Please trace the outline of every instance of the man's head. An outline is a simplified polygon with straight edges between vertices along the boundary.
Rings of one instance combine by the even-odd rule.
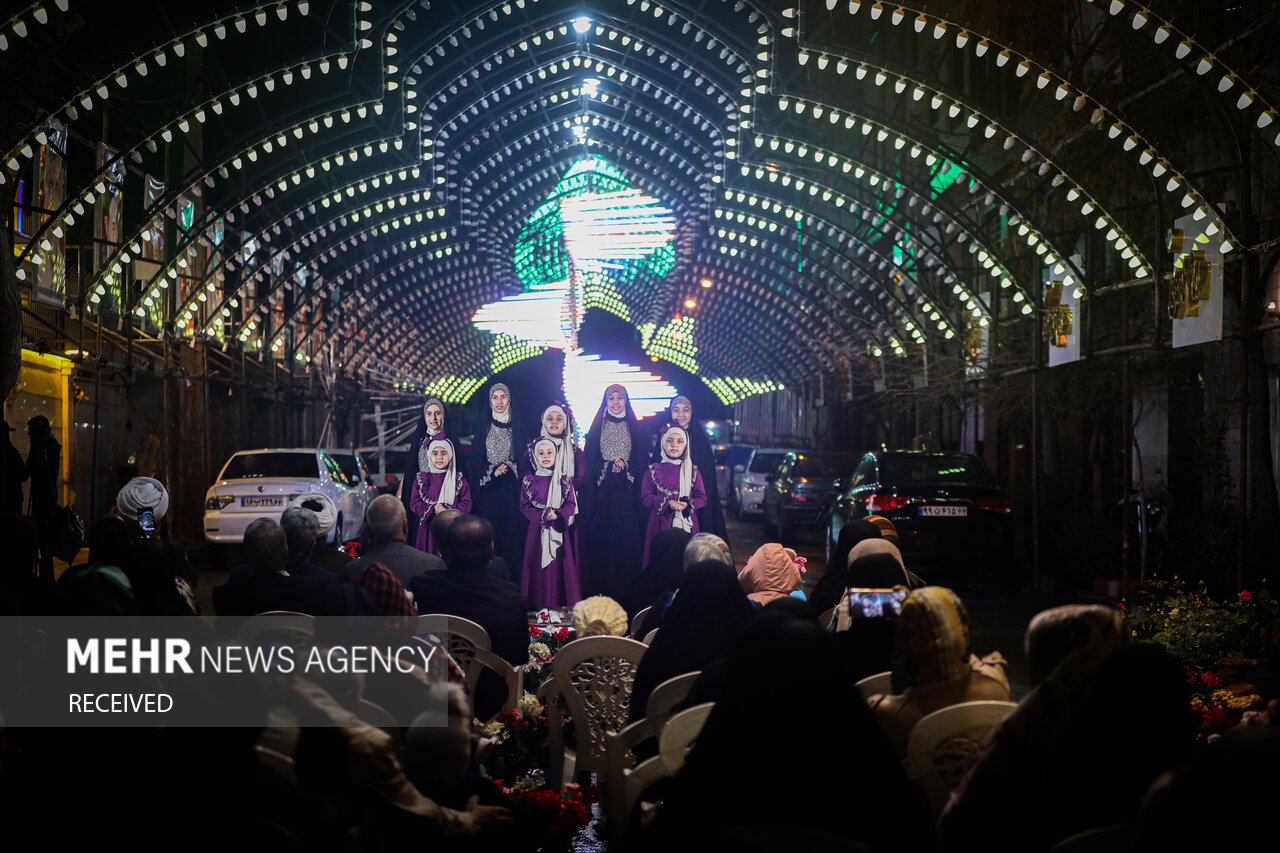
[[[450,569],[467,571],[485,569],[493,559],[494,548],[492,527],[486,519],[472,515],[461,515],[447,528],[446,539],[448,547],[446,560]]]
[[[461,511],[454,509],[446,509],[436,514],[430,524],[429,531],[432,539],[445,561],[449,559],[448,541],[447,532],[458,518],[462,515]]]
[[[284,529],[275,521],[269,518],[258,518],[249,524],[245,531],[242,547],[242,552],[246,561],[259,573],[279,572],[285,569],[288,557],[288,546]]]
[[[51,426],[47,417],[43,415],[36,415],[28,420],[28,436],[32,439],[43,439],[51,434]]]
[[[405,541],[407,537],[407,518],[402,501],[393,495],[387,494],[376,498],[370,504],[366,512],[366,522],[376,545],[394,541]]]
[[[305,564],[309,559],[319,534],[319,523],[316,513],[309,509],[290,507],[284,511],[280,523],[286,537],[289,565],[298,566]]]

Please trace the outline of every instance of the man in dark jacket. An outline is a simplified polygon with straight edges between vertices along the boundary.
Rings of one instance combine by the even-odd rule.
[[[438,556],[421,551],[406,544],[408,524],[402,501],[392,495],[381,495],[370,504],[366,513],[366,526],[374,544],[358,559],[346,565],[342,573],[345,578],[355,577],[365,566],[380,563],[388,569],[407,587],[412,578],[424,572],[444,570],[446,562]]]
[[[269,611],[281,610],[315,614],[322,608],[321,600],[325,587],[305,578],[291,576],[287,572],[288,549],[284,529],[270,518],[259,518],[249,524],[244,535],[242,550],[244,556],[254,571],[248,576],[227,582],[213,590],[213,604],[218,615],[217,626],[220,633],[232,633],[243,620],[225,617],[249,616]]]
[[[493,557],[493,533],[488,521],[473,515],[462,515],[447,530],[448,565],[445,571],[423,572],[409,581],[419,613],[458,616],[480,624],[489,634],[492,651],[514,666],[522,665],[528,661],[529,630],[526,597],[516,585],[492,576],[487,569]],[[475,703],[477,717],[486,719],[500,709],[506,694],[505,687],[496,673],[484,672],[477,685]]]

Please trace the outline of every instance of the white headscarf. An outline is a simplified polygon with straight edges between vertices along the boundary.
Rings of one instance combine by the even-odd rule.
[[[547,508],[559,509],[562,504],[561,478],[556,474],[560,453],[560,446],[553,437],[544,437],[534,442],[534,454],[535,476],[550,478],[547,495]],[[544,568],[554,561],[562,546],[564,536],[563,531],[557,531],[550,524],[541,528],[540,538],[541,552],[540,566]],[[544,444],[551,446],[556,453],[556,460],[550,468],[544,467],[537,461],[537,449]],[[572,517],[566,520],[566,526]]]
[[[493,395],[497,390],[501,390],[507,393],[510,401],[510,391],[507,385],[503,383],[495,383],[489,390],[490,409],[491,417],[495,422],[505,424],[510,422],[511,418],[510,402],[505,412],[499,413],[493,409],[492,402]]]
[[[575,463],[572,442],[567,440],[569,435],[569,416],[563,407],[554,404],[545,408],[541,418],[541,436],[550,440],[555,443],[557,451],[556,472],[557,476],[567,476],[572,480],[575,475]],[[554,410],[559,411],[565,418],[565,431],[564,436],[552,436],[547,433],[545,423],[547,415]]]
[[[447,439],[437,439],[430,442],[428,449],[428,457],[429,473],[443,473],[445,478],[436,502],[452,507],[456,500],[456,456],[452,443]],[[449,453],[449,461],[446,468],[443,472],[434,465],[430,458],[430,453],[438,447],[446,449]]]
[[[154,478],[144,477],[135,477],[123,486],[116,497],[117,514],[125,518],[136,521],[144,509],[152,509],[154,517],[157,521],[164,517],[169,507],[169,495],[163,484]]]
[[[290,507],[310,509],[316,514],[319,524],[319,535],[327,535],[336,523],[337,510],[333,502],[327,495],[317,492],[309,492],[300,495],[290,502]]]
[[[693,469],[687,431],[677,426],[670,426],[663,432],[660,444],[662,457],[662,463],[680,465],[678,493],[680,497],[687,499],[691,496],[693,477]],[[685,449],[681,457],[673,458],[668,455],[666,444],[666,437],[675,431],[679,433],[685,438]],[[675,513],[673,520],[673,527],[692,532],[692,516],[686,516],[682,513]]]

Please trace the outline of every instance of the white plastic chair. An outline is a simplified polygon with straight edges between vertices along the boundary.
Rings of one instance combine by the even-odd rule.
[[[550,787],[558,789],[577,773],[606,771],[606,746],[608,734],[622,729],[626,724],[636,668],[648,647],[631,639],[607,636],[578,638],[562,647],[552,661],[552,675],[538,690],[538,697],[546,702],[550,727]],[[576,740],[575,749],[570,749],[564,742],[563,721],[558,702],[562,697],[575,724]]]
[[[824,630],[833,630],[836,617],[836,607],[831,607],[821,613],[818,618],[818,624]]]
[[[398,746],[402,741],[402,733],[401,728],[391,713],[379,705],[362,698],[358,703],[356,715],[362,722],[386,732]]]
[[[869,699],[874,695],[891,693],[892,674],[889,670],[863,678],[856,683],[856,687],[865,699]]]
[[[645,619],[652,610],[652,605],[639,611],[631,621],[628,636],[635,640]]]
[[[913,727],[908,742],[907,771],[912,778],[919,780],[929,799],[935,815],[940,814],[951,792],[963,776],[986,734],[1003,720],[1017,707],[1016,703],[1000,701],[973,701],[946,707],[925,716]]]
[[[659,754],[669,774],[674,775],[683,767],[688,753],[697,739],[715,704],[708,702],[685,709],[671,716],[659,734]]]
[[[658,635],[659,628],[655,628],[649,632],[644,638],[643,643],[647,646],[651,645],[654,639]]]
[[[491,639],[484,627],[475,622],[461,617],[438,613],[419,615],[416,631],[418,635],[434,634],[445,643],[447,650],[465,674],[469,686],[473,691],[483,665],[478,659],[477,650],[492,651]]]
[[[661,683],[651,693],[646,706],[646,716],[609,735],[606,744],[606,765],[604,791],[605,812],[611,823],[612,832],[620,835],[626,833],[636,800],[644,790],[666,774],[665,768],[660,762],[654,763],[658,756],[636,764],[632,750],[639,744],[658,735],[676,707],[687,695],[700,673],[694,672],[676,676]]]

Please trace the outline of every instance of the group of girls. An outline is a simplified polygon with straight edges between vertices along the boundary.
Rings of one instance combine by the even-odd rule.
[[[468,478],[458,468],[456,447],[446,436],[444,404],[437,398],[428,399],[411,446],[417,451],[400,491],[410,524],[408,540],[424,551],[440,552],[428,529],[436,514],[448,508],[488,518],[494,530],[495,555],[504,558],[512,580],[519,583],[533,608],[571,606],[587,594],[618,595],[647,560],[649,543],[660,530],[671,528],[726,536],[709,440],[693,417],[690,399],[681,395],[672,400],[670,420],[658,432],[656,444],[639,423],[624,385],[609,385],[588,432],[585,451],[575,446],[571,411],[560,402],[542,411],[540,434],[530,442],[513,410],[510,389],[500,382],[489,389],[488,414],[475,433]]]

